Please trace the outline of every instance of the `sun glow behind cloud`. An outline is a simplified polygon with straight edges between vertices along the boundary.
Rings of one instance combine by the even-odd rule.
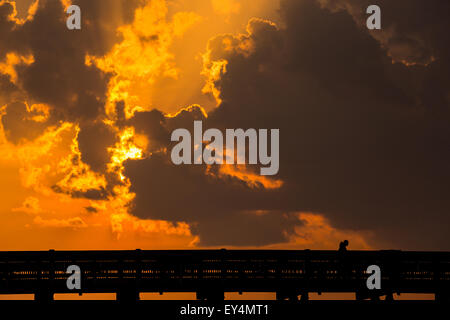
[[[86,61],[87,65],[93,63],[102,70],[113,74],[109,87],[109,96],[107,110],[108,114],[114,114],[114,103],[121,100],[125,101],[126,106],[125,113],[129,119],[137,108],[145,109],[153,105],[152,99],[148,92],[150,87],[158,77],[177,79],[179,71],[174,62],[174,55],[170,50],[174,38],[182,36],[186,30],[202,18],[193,12],[178,12],[172,17],[171,21],[167,21],[167,9],[165,1],[161,0],[149,1],[146,7],[136,9],[134,23],[120,27],[118,31],[123,37],[122,42],[116,44],[109,54],[98,58],[87,56]]]

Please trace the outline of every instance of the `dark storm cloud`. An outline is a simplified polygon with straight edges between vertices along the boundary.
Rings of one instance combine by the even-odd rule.
[[[150,214],[152,218],[179,221],[192,221],[196,219],[204,219],[218,215],[225,215],[232,210],[255,210],[260,209],[259,201],[263,201],[265,191],[249,189],[243,182],[236,179],[223,180],[204,174],[205,166],[193,166],[185,167],[172,165],[169,158],[157,154],[147,159],[141,160],[130,160],[126,165],[126,175],[132,179],[132,191],[138,191],[136,200],[134,204],[136,213],[140,215]],[[147,190],[145,194],[141,193],[143,189]],[[150,205],[150,211],[146,209]]]
[[[432,55],[436,59],[427,66],[420,65],[427,53],[419,54],[410,48],[409,59],[419,63],[416,67],[392,62],[392,52],[362,26],[346,11],[323,9],[313,0],[282,1],[281,13],[285,28],[279,30],[267,22],[254,19],[249,26],[250,34],[246,36],[221,35],[210,42],[211,58],[228,60],[227,70],[216,83],[221,93],[222,104],[208,116],[205,126],[221,128],[280,128],[280,171],[278,177],[285,182],[279,190],[251,189],[234,179],[219,181],[204,174],[204,169],[198,166],[177,167],[172,165],[169,158],[161,156],[126,163],[126,172],[137,195],[132,210],[137,216],[196,222],[202,244],[236,244],[261,243],[262,234],[266,234],[265,243],[279,240],[288,219],[281,212],[308,211],[324,213],[338,228],[373,230],[379,243],[406,249],[449,249],[450,239],[446,230],[450,220],[450,170],[448,165],[450,158],[448,43],[444,30],[449,30],[447,20],[429,21],[416,12],[417,3],[403,7],[403,11],[391,17],[405,23],[403,15],[417,19],[409,21],[412,29],[432,32]],[[247,210],[268,210],[271,218],[260,220],[255,215],[249,224]],[[444,11],[447,4],[432,1],[420,6],[432,12]],[[225,234],[244,233],[238,221],[245,221],[246,236],[227,237]],[[385,2],[382,10],[388,15],[390,8],[397,9],[396,4]],[[232,218],[225,224],[227,214]]]
[[[7,53],[11,52],[21,55],[32,55],[35,61],[31,64],[15,66],[18,76],[17,87],[2,77],[0,81],[2,97],[12,90],[20,91],[22,99],[31,103],[46,103],[50,108],[50,116],[46,125],[57,124],[60,120],[79,124],[81,128],[79,138],[82,159],[96,171],[104,169],[108,161],[107,148],[115,142],[114,134],[98,119],[103,117],[109,76],[92,65],[88,66],[85,62],[86,55],[105,55],[119,39],[117,31],[118,26],[132,21],[135,8],[143,2],[139,0],[114,0],[105,2],[101,1],[79,0],[72,3],[80,6],[82,17],[82,30],[68,30],[66,26],[67,15],[60,1],[52,0],[41,0],[34,18],[19,26],[7,18],[13,13],[13,6],[7,2],[0,6],[0,58],[4,59]],[[9,106],[3,120],[7,127],[8,135],[15,143],[21,139],[30,139],[37,136],[32,128],[41,125],[25,121],[19,124],[22,109],[15,110],[13,106]]]
[[[52,105],[52,115],[56,118],[74,122],[90,120],[96,118],[101,114],[105,99],[108,77],[95,67],[85,65],[85,55],[93,51],[99,51],[97,43],[102,43],[101,39],[103,35],[98,31],[93,29],[87,24],[82,26],[82,31],[69,31],[65,26],[66,15],[63,7],[59,1],[43,1],[33,19],[26,23],[15,32],[16,42],[25,43],[27,52],[33,54],[35,62],[29,66],[25,66],[19,69],[19,81],[23,88],[31,99]],[[87,14],[88,10],[83,8],[82,12]]]
[[[137,134],[143,134],[147,137],[151,144],[147,151],[151,152],[159,149],[165,146],[170,139],[169,133],[164,126],[165,122],[165,118],[163,113],[157,110],[154,110],[146,112],[137,112],[131,120],[127,121],[127,125],[130,125],[134,127]]]
[[[15,25],[15,21],[10,21],[9,17],[13,12],[13,5],[9,3],[0,4],[0,62],[4,62],[6,58],[6,54],[12,50],[11,46],[16,50],[18,46],[12,44],[14,40],[13,33]],[[0,107],[15,100],[22,98],[19,88],[13,83],[8,75],[4,74],[0,74]]]
[[[87,206],[86,208],[85,206],[85,210],[89,213],[97,213],[98,211],[96,208],[91,206]]]
[[[379,40],[384,47],[386,47],[389,53],[395,60],[411,63],[427,64],[436,58],[442,57],[442,50],[448,50],[442,40],[446,37],[448,27],[448,12],[450,12],[450,3],[446,1],[432,0],[428,1],[416,0],[400,0],[396,1],[380,0],[375,2],[368,0],[318,0],[323,6],[334,11],[339,10],[345,10],[351,14],[360,27],[365,28],[365,22],[367,18],[366,9],[369,5],[376,4],[381,8],[382,20],[382,29],[370,32],[373,37]]]
[[[13,100],[14,100],[14,96],[15,96],[19,93],[19,89],[11,82],[9,76],[4,75],[0,75],[0,104],[1,106]]]
[[[247,58],[238,54],[230,56],[227,72],[218,83],[224,103],[209,119],[231,127],[245,122],[249,127],[267,125],[266,119],[270,119],[269,127],[280,127],[281,137],[280,147],[281,153],[280,175],[286,182],[286,199],[296,210],[310,210],[326,214],[337,227],[374,230],[395,245],[413,248],[448,247],[449,239],[445,240],[445,227],[450,222],[448,193],[450,172],[447,163],[450,159],[448,119],[448,101],[445,109],[443,101],[421,94],[428,88],[428,81],[445,80],[445,68],[439,76],[435,66],[410,68],[400,64],[393,65],[381,47],[344,12],[331,13],[320,9],[313,1],[284,1],[281,9],[287,29],[282,31],[284,42],[279,54],[272,59],[269,55],[254,54]],[[432,91],[437,96],[449,95],[446,82]],[[427,233],[425,238],[416,237],[422,230]],[[409,82],[420,85],[412,91]],[[257,115],[248,106],[258,107]],[[440,59],[436,64],[445,64]],[[444,36],[440,45],[446,41]],[[448,61],[448,55],[442,59]]]
[[[34,112],[28,112],[27,108],[25,104],[21,102],[14,102],[6,105],[6,114],[1,118],[6,137],[8,140],[16,144],[23,140],[23,139],[32,140],[38,137],[45,130],[47,126],[47,122],[39,122],[32,120],[32,117],[41,115],[40,113]]]
[[[201,238],[201,244],[206,244],[212,246],[219,246],[225,244],[235,246],[249,245],[250,246],[259,246],[276,243],[282,243],[288,240],[286,236],[292,234],[295,226],[300,225],[297,216],[285,214],[275,211],[257,215],[253,213],[230,211],[226,214],[216,215],[210,218],[202,219],[200,224],[192,226],[193,233],[200,234]]]
[[[19,84],[25,93],[28,100],[49,104],[51,108],[51,118],[61,120],[73,122],[93,121],[102,115],[109,76],[94,66],[86,66],[85,61],[86,54],[95,55],[102,55],[108,52],[116,41],[119,41],[116,30],[118,26],[132,21],[135,7],[143,1],[116,0],[107,2],[82,0],[72,2],[81,7],[82,17],[82,30],[67,30],[66,23],[67,15],[60,1],[43,0],[39,2],[39,7],[33,19],[28,21],[23,25],[16,25],[7,18],[12,12],[12,4],[6,3],[0,6],[0,33],[2,40],[0,47],[0,57],[4,58],[9,51],[25,55],[32,54],[34,58],[34,64],[17,67]]]
[[[128,160],[125,165],[125,173],[130,179],[132,183],[130,191],[137,193],[131,209],[134,214],[142,218],[162,219],[172,221],[185,221],[194,226],[192,230],[194,234],[200,234],[200,245],[217,245],[221,244],[236,245],[262,245],[287,241],[286,234],[290,233],[295,225],[300,224],[293,216],[276,211],[270,211],[272,204],[267,202],[265,198],[270,193],[261,189],[251,189],[243,182],[234,178],[220,179],[205,174],[205,166],[193,166],[185,167],[173,165],[167,156],[157,154],[143,160]],[[269,210],[258,216],[256,211],[262,208]],[[273,194],[269,197],[274,198]]]
[[[15,24],[14,22],[9,20],[8,18],[13,12],[13,6],[9,3],[0,4],[0,39],[3,39],[0,43],[0,60],[4,60],[7,50],[11,43],[11,34]]]
[[[112,128],[100,121],[92,123],[81,126],[78,135],[78,144],[81,155],[81,160],[85,163],[89,165],[92,170],[99,172],[104,172],[106,169],[106,165],[109,161],[110,155],[107,148],[115,144],[117,140],[116,135]]]
[[[202,120],[206,123],[206,119],[199,107],[193,106],[182,111],[172,118],[164,118],[157,110],[137,113],[131,121],[137,131],[147,135],[151,142],[164,144],[169,149],[169,153],[157,152],[150,157],[140,160],[128,160],[125,164],[125,174],[131,181],[130,191],[136,193],[135,199],[130,206],[131,212],[141,218],[161,219],[171,221],[185,221],[191,224],[192,232],[200,235],[200,245],[262,245],[287,241],[286,236],[292,232],[294,226],[300,224],[294,215],[276,211],[277,207],[272,203],[277,194],[266,191],[261,187],[257,188],[249,188],[245,182],[235,178],[217,178],[217,167],[210,167],[210,174],[206,174],[207,169],[205,165],[187,166],[177,166],[172,164],[169,156],[172,145],[168,143],[170,139],[170,133],[177,128],[185,128],[192,131],[193,120]],[[265,209],[265,213],[255,214],[261,208]]]
[[[90,189],[82,191],[78,190],[68,190],[61,187],[57,185],[52,185],[52,190],[58,193],[64,193],[69,195],[73,198],[83,198],[93,200],[106,200],[107,198],[110,194],[106,189],[102,187],[98,189]]]

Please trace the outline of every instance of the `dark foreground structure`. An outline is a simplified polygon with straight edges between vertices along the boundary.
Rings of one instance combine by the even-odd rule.
[[[224,297],[224,292],[275,292],[278,300],[295,300],[300,296],[302,300],[308,300],[308,292],[351,292],[356,293],[356,300],[370,299],[375,300],[384,295],[388,301],[392,298],[394,293],[434,293],[437,301],[450,302],[450,252],[361,251],[348,251],[344,252],[330,251],[298,250],[224,250],[126,251],[60,251],[18,252],[0,252],[0,294],[35,294],[35,300],[43,302],[52,301],[54,293],[117,293],[117,300],[129,303],[139,300],[139,292],[195,292],[199,300],[221,301]],[[381,289],[368,290],[366,283],[368,276],[366,270],[369,265],[378,265],[381,270]],[[78,265],[81,270],[81,289],[69,290],[66,283],[69,276],[66,271],[70,265]]]

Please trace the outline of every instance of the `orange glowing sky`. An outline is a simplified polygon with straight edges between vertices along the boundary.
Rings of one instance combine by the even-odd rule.
[[[6,132],[0,127],[0,170],[2,178],[0,185],[0,250],[97,249],[150,249],[197,248],[198,238],[192,234],[190,225],[184,222],[172,223],[162,220],[141,219],[131,215],[127,204],[135,195],[129,191],[129,182],[123,174],[123,162],[128,159],[139,159],[148,154],[152,141],[135,133],[132,127],[121,129],[116,126],[117,115],[114,108],[115,103],[121,100],[126,102],[125,114],[128,119],[138,110],[150,110],[156,107],[170,116],[186,106],[198,104],[207,112],[219,103],[217,90],[211,81],[220,76],[221,69],[226,67],[226,61],[209,61],[208,40],[216,35],[226,33],[245,33],[248,20],[256,17],[277,23],[277,1],[195,0],[154,0],[135,10],[133,23],[120,25],[116,30],[122,37],[105,56],[86,55],[85,63],[114,75],[109,79],[106,107],[107,118],[101,120],[113,130],[120,139],[109,150],[110,160],[107,167],[109,173],[118,175],[125,184],[116,187],[116,196],[103,200],[93,200],[71,197],[63,192],[56,192],[51,187],[57,185],[61,190],[84,191],[93,187],[100,188],[106,186],[105,177],[93,171],[84,163],[75,164],[70,160],[80,154],[76,138],[80,128],[75,123],[63,122],[49,127],[36,139],[13,144],[6,139]],[[371,247],[368,243],[369,233],[335,229],[321,214],[298,212],[298,218],[305,223],[298,228],[288,242],[271,245],[267,248],[287,248],[335,249],[340,239],[349,238],[352,249],[366,249]],[[279,188],[284,181],[256,176],[243,168],[223,166],[218,177],[229,175],[246,182],[250,187]],[[13,83],[17,82],[16,67],[34,63],[33,55],[23,56],[10,52],[5,61],[0,61],[0,73],[8,76]],[[18,24],[33,18],[36,6],[32,0],[17,2],[17,12],[10,17]],[[26,102],[29,119],[37,123],[42,122],[48,117],[49,105]],[[152,41],[153,34],[158,34],[158,41]],[[150,39],[143,46],[142,37]],[[0,110],[0,115],[5,113],[4,105]]]

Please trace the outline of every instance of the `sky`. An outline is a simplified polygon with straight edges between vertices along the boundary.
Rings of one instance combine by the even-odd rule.
[[[365,9],[372,3],[365,0],[111,0],[106,1],[88,0],[2,0],[0,8],[0,250],[175,249],[218,248],[299,249],[337,249],[340,241],[349,239],[351,249],[450,250],[450,166],[450,66],[448,37],[450,2],[437,0],[377,0],[382,12],[382,30],[367,30]],[[170,156],[172,131],[178,128],[192,129],[194,120],[201,120],[205,128],[280,129],[280,171],[274,176],[259,176],[259,165],[173,165]],[[73,3],[81,8],[81,30],[66,29],[67,7]]]

